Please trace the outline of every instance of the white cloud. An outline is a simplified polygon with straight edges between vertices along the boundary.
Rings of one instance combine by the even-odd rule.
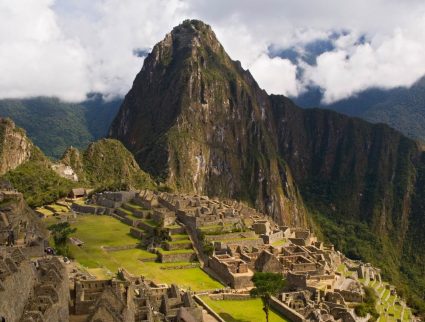
[[[211,1],[205,0],[72,0],[0,0],[0,69],[2,73],[0,80],[0,97],[24,97],[40,95],[53,95],[69,100],[81,100],[87,92],[96,91],[112,96],[125,94],[129,89],[135,76],[142,66],[143,58],[133,56],[133,49],[149,49],[177,24],[187,18],[198,18],[212,25],[222,43],[233,59],[239,59],[245,68],[249,68],[261,86],[269,92],[296,95],[305,84],[312,83],[322,87],[328,102],[345,97],[371,86],[389,87],[402,85],[407,86],[425,73],[425,40],[424,31],[425,3],[419,0],[361,0],[349,2],[337,0],[236,0],[232,1],[222,0]],[[272,59],[266,55],[270,44],[277,48],[297,47],[316,39],[325,39],[333,30],[350,30],[348,34],[335,42],[335,51],[321,54],[316,67],[308,67],[301,82],[296,80],[296,67],[287,60],[276,57]],[[369,44],[354,43],[362,33],[368,36]]]
[[[372,38],[371,42],[360,45],[356,45],[351,42],[340,42],[337,50],[320,55],[317,60],[317,66],[307,69],[306,80],[318,85],[324,89],[324,103],[330,103],[345,98],[371,87],[390,88],[401,86],[410,86],[420,77],[425,75],[425,36],[422,31],[425,27],[425,19],[421,18],[414,21],[404,29],[397,28],[392,35],[385,37],[379,36]]]
[[[250,70],[258,82],[260,84],[266,89],[269,94],[280,94],[294,96],[298,95],[298,86],[296,76],[296,66],[292,64],[289,60],[280,58],[279,57],[271,58],[264,54],[263,54],[251,65]]]
[[[86,65],[86,53],[76,39],[66,38],[57,26],[55,13],[49,8],[53,1],[45,0],[21,0],[17,1],[0,1],[0,68],[1,72],[0,83],[0,97],[8,98],[44,95],[48,96],[55,95],[67,100],[80,100],[84,98],[84,93],[90,90]]]

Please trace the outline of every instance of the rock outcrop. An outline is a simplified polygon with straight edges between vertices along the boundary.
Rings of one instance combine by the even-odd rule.
[[[5,118],[0,118],[0,175],[2,175],[9,171],[14,169],[29,159],[32,153],[33,145],[27,137],[25,133],[22,129],[16,127],[13,121],[9,119]]]

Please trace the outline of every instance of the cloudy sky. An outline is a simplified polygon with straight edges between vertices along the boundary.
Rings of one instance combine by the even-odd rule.
[[[81,101],[88,92],[100,92],[109,97],[125,95],[144,60],[135,53],[147,52],[176,25],[188,18],[200,19],[211,25],[231,57],[241,61],[244,67],[250,70],[261,86],[271,93],[297,96],[309,86],[321,87],[324,102],[332,102],[355,94],[369,87],[389,88],[399,86],[409,86],[425,73],[425,0],[358,0],[354,1],[332,0],[160,0],[0,0],[0,98],[15,98],[45,95],[56,96],[68,101]]]

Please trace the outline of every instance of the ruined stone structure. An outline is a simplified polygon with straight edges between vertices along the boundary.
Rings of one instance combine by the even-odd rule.
[[[29,260],[19,248],[1,248],[0,253],[0,316],[5,318],[6,321],[20,321],[24,322],[41,321],[51,322],[62,321],[68,321],[69,311],[68,312],[69,291],[68,280],[66,271],[63,265],[57,257],[43,258],[33,260]]]
[[[74,305],[72,314],[79,317],[81,321],[93,322],[102,321],[120,322],[159,321],[170,321],[203,322],[202,309],[198,307],[194,301],[190,292],[183,292],[175,285],[158,285],[150,281],[132,276],[123,270],[121,274],[122,280],[96,280],[92,281],[82,280],[76,280],[75,285],[75,294]]]
[[[238,258],[232,257],[226,253],[221,255],[216,254],[211,257],[208,262],[208,266],[216,272],[220,276],[221,280],[225,281],[227,285],[233,288],[239,289],[241,288],[252,287],[253,285],[251,280],[254,274],[252,270],[248,266],[246,262]]]
[[[251,280],[255,272],[267,272],[280,273],[287,280],[284,292],[272,300],[272,308],[294,321],[356,321],[350,308],[363,301],[364,291],[357,278],[380,281],[380,272],[370,265],[357,261],[351,261],[334,249],[333,245],[327,245],[317,239],[309,229],[277,225],[273,220],[240,203],[232,201],[225,202],[203,196],[192,196],[144,190],[125,202],[110,204],[115,210],[110,214],[130,226],[130,233],[144,242],[149,241],[147,249],[157,254],[157,262],[188,262],[199,258],[205,271],[221,281],[224,285],[242,292],[232,296],[224,294],[219,295],[223,298],[230,298],[246,297],[249,289],[253,285]],[[188,302],[192,298],[167,286],[155,285],[139,281],[140,285],[145,285],[142,289],[136,287],[133,282],[106,281],[90,282],[76,282],[76,293],[81,295],[76,297],[75,310],[77,314],[87,314],[88,322],[107,317],[112,321],[119,320],[132,321],[132,316],[137,316],[142,321],[151,321],[154,317],[152,311],[167,317],[172,312],[171,320],[190,315],[192,305],[180,305],[184,296]],[[132,287],[145,296],[135,301],[128,298]],[[106,206],[104,198],[95,197],[91,206],[102,207]],[[349,271],[350,275],[341,274],[337,269],[343,262]],[[159,234],[163,234],[159,242],[152,237]],[[116,304],[105,305],[116,298]],[[212,253],[207,253],[205,249],[211,249]],[[84,286],[84,297],[80,294]]]
[[[114,212],[116,208],[121,207],[122,204],[131,200],[135,198],[136,192],[134,191],[120,191],[116,192],[105,192],[94,194],[91,199],[89,203],[83,204],[74,202],[72,205],[72,209],[77,212],[81,213],[94,214],[105,214],[110,215]]]

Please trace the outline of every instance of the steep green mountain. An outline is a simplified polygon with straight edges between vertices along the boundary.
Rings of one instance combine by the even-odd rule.
[[[155,184],[149,176],[140,169],[133,156],[119,141],[108,139],[103,139],[93,143],[82,153],[74,147],[68,149],[59,163],[52,163],[27,137],[24,130],[16,127],[11,119],[0,119],[0,155],[1,161],[0,166],[2,178],[7,180],[19,191],[23,193],[28,204],[33,207],[49,203],[67,195],[73,187],[81,186],[99,189],[155,188]],[[79,176],[77,181],[68,179],[63,170],[67,166]]]
[[[60,161],[60,163],[71,167],[76,173],[80,183],[96,188],[121,189],[137,188],[144,187],[152,189],[155,185],[150,176],[142,171],[131,153],[125,148],[121,142],[111,139],[102,139],[90,144],[86,150],[82,152],[72,147],[67,150]]]
[[[301,96],[293,99],[301,106],[309,108],[314,107],[321,107],[334,110],[347,115],[360,117],[372,123],[385,123],[398,130],[407,136],[413,139],[425,142],[425,77],[423,77],[410,87],[402,87],[391,89],[368,89],[352,97],[327,105],[321,104],[322,95],[318,89],[312,88]]]
[[[136,159],[144,170],[178,190],[241,199],[255,204],[258,208],[271,214],[278,220],[300,225],[306,222],[305,212],[297,190],[294,185],[290,171],[277,152],[277,137],[267,93],[259,88],[249,72],[242,70],[240,63],[232,61],[216,38],[210,27],[196,21],[187,21],[173,30],[163,41],[156,45],[144,64],[111,127],[111,136],[122,141],[127,148],[135,154]]]
[[[383,273],[408,294],[418,307],[425,308],[423,229],[425,222],[424,211],[424,157],[416,142],[383,124],[376,125],[330,111],[317,109],[303,110],[283,96],[270,96],[258,86],[251,74],[229,58],[210,27],[199,21],[185,21],[158,43],[147,58],[110,129],[110,135],[122,141],[127,148],[133,152],[142,169],[178,190],[243,199],[271,215],[279,222],[289,224],[302,224],[306,222],[353,258],[362,258],[383,267]],[[306,215],[305,205],[310,216]]]
[[[56,98],[41,97],[28,99],[10,99],[0,100],[0,116],[11,118],[20,127],[24,128],[31,139],[46,155],[57,159],[61,157],[67,147],[72,146],[83,149],[87,147],[90,143],[100,138],[105,137],[111,122],[115,116],[121,102],[120,98],[106,103],[99,95],[92,95],[89,99],[81,103],[76,104],[63,102]]]

